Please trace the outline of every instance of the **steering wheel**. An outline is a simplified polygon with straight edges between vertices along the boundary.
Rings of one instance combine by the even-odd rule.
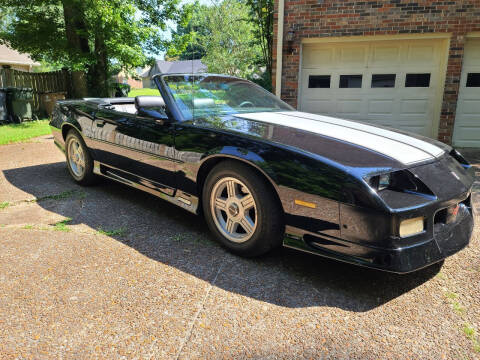
[[[244,102],[240,103],[239,107],[254,107],[254,104],[250,101],[242,101]]]

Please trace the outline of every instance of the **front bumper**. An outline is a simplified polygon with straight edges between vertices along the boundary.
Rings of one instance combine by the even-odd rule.
[[[468,245],[474,228],[474,208],[469,197],[461,203],[459,211],[455,221],[449,224],[432,224],[431,230],[421,236],[421,240],[406,246],[383,247],[374,243],[370,244],[360,243],[325,235],[287,227],[287,233],[284,239],[284,246],[358,265],[396,273],[406,273],[418,270],[438,262],[458,252]]]

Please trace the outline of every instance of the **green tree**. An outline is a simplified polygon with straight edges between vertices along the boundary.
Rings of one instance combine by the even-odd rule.
[[[209,25],[210,33],[206,36],[199,38],[205,45],[207,52],[203,60],[210,72],[223,73],[245,77],[250,77],[257,70],[253,61],[257,57],[260,50],[258,46],[254,44],[253,37],[253,26],[248,20],[248,8],[244,3],[237,0],[225,0],[215,6],[211,7],[207,15],[207,22]]]
[[[173,38],[167,54],[170,58],[190,59],[201,58],[203,63],[207,66],[209,72],[230,74],[248,78],[259,72],[258,60],[261,56],[261,47],[254,39],[254,27],[249,17],[249,9],[245,2],[236,0],[224,0],[210,6],[201,5],[197,3],[192,5],[189,21],[184,27],[177,27],[177,31],[173,32]]]
[[[166,21],[173,19],[182,23],[184,15],[179,12],[178,0],[7,0],[3,0],[0,6],[0,12],[7,9],[14,12],[14,17],[0,31],[0,42],[8,44],[19,51],[31,54],[33,59],[54,64],[61,64],[75,70],[81,70],[87,73],[89,92],[91,96],[107,96],[110,75],[121,68],[131,72],[135,67],[142,66],[148,61],[145,52],[156,52],[164,48],[165,43],[162,38],[162,30],[166,30]]]
[[[254,40],[255,44],[259,45],[261,49],[261,57],[257,60],[259,66],[264,67],[266,70],[263,75],[263,86],[271,89],[271,79],[273,59],[273,25],[274,21],[273,17],[274,13],[274,0],[245,0],[249,10],[249,18],[254,30]]]
[[[7,8],[2,9],[0,8],[3,11],[0,11],[0,31],[5,30],[14,19],[14,14],[13,9]]]
[[[186,4],[183,10],[186,15],[185,20],[185,24],[176,24],[176,28],[171,32],[172,36],[172,40],[169,45],[166,57],[171,59],[182,60],[194,60],[201,59],[205,56],[207,52],[204,44],[197,40],[208,36],[210,32],[207,20],[207,15],[210,10],[208,6],[200,4],[198,1],[192,4]]]

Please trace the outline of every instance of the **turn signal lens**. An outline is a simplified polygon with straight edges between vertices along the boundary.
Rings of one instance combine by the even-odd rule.
[[[424,218],[422,217],[417,217],[419,218],[415,218],[404,220],[400,223],[399,233],[400,237],[405,237],[413,235],[420,233],[424,231]]]

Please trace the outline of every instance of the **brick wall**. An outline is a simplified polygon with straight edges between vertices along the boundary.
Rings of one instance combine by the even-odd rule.
[[[333,0],[285,0],[284,41],[287,32],[294,27],[296,27],[292,54],[288,50],[286,40],[283,47],[282,98],[293,106],[297,107],[298,78],[300,59],[300,44],[302,38],[412,34],[417,33],[452,33],[444,92],[438,132],[438,139],[450,144],[453,131],[465,41],[465,34],[474,31],[480,31],[480,0],[435,1],[431,0],[393,0],[371,1]],[[275,5],[274,46],[277,39],[278,0]],[[273,81],[273,88],[275,88],[276,48],[274,52]]]

